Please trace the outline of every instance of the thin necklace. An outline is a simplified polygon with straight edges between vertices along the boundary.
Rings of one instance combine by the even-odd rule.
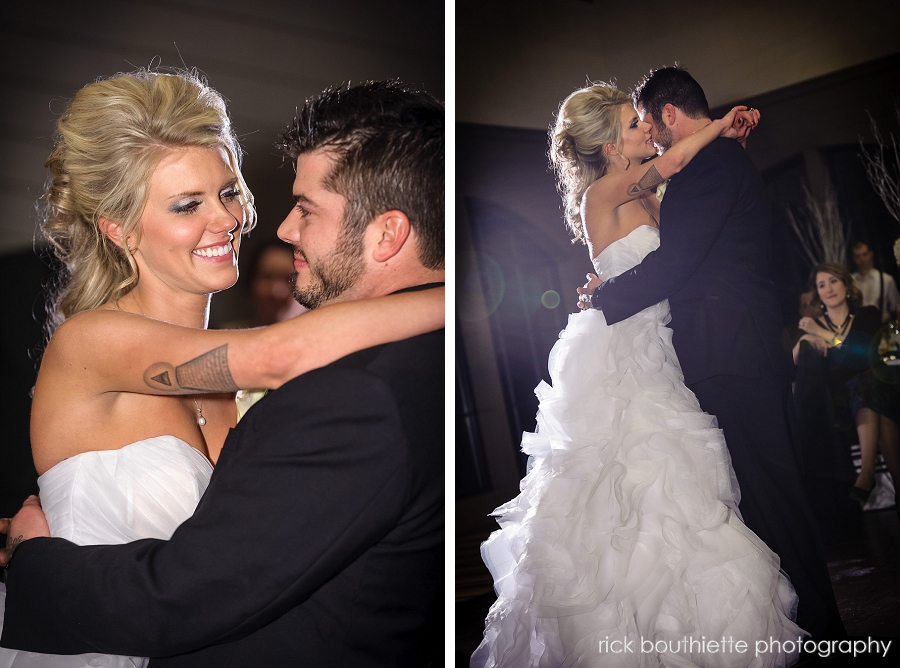
[[[208,423],[202,413],[202,398],[199,403],[195,398],[191,397],[197,412],[196,422],[201,429]],[[133,297],[135,304],[140,311],[142,316],[147,318],[146,314],[137,299],[137,295],[133,295]],[[115,305],[120,311],[124,311],[119,304],[119,300],[115,299]]]

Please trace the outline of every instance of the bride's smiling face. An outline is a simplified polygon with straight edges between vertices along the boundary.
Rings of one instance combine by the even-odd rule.
[[[159,282],[171,289],[201,294],[216,292],[230,287],[238,279],[237,258],[244,218],[237,181],[223,148],[192,147],[170,151],[159,163],[149,179],[148,198],[139,223],[139,236],[128,240],[138,265],[141,284]]]
[[[641,120],[632,105],[626,104],[621,106],[620,116],[621,128],[621,141],[620,154],[632,161],[639,161],[656,155],[656,149],[652,142],[650,134],[650,124]]]

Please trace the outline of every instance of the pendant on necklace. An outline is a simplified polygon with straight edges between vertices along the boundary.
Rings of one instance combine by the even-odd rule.
[[[194,399],[193,401],[195,405],[197,412],[198,417],[197,418],[197,424],[201,427],[205,426],[207,422],[202,413],[202,406]]]

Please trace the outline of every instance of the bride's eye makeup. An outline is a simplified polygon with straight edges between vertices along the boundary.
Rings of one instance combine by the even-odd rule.
[[[219,198],[227,204],[233,202],[236,198],[239,199],[242,194],[238,185],[237,179],[233,179],[221,186],[219,193]]]
[[[240,197],[241,193],[239,189],[230,186],[229,188],[225,190],[220,193],[220,198],[225,202],[229,203]]]
[[[171,211],[177,214],[190,214],[195,212],[199,206],[201,202],[194,198],[184,200],[177,202],[170,207],[170,211]]]
[[[191,196],[178,201],[173,204],[169,207],[170,211],[177,214],[194,214],[202,203],[200,199],[195,196]],[[232,202],[236,199],[239,199],[241,195],[240,189],[236,187],[236,183],[230,183],[219,194],[220,199],[227,204]]]

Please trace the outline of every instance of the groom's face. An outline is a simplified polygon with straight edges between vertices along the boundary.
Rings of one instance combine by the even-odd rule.
[[[661,154],[675,143],[674,137],[671,131],[662,120],[653,118],[653,115],[642,106],[637,106],[636,110],[642,121],[650,124],[650,130],[651,138],[659,154]]]
[[[324,186],[334,164],[331,155],[326,152],[314,152],[297,157],[296,174],[293,186],[294,207],[279,227],[278,236],[294,248],[294,298],[310,310],[329,303],[353,299],[351,290],[365,271],[363,236],[349,231],[344,223],[345,197]]]

